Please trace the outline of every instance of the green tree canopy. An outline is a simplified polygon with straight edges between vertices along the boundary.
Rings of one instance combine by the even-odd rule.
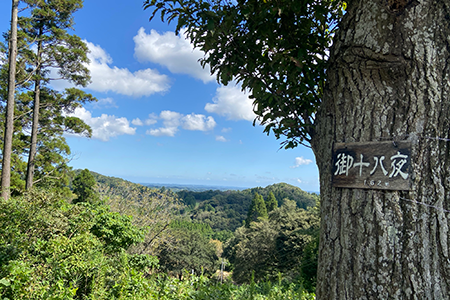
[[[86,86],[90,80],[89,71],[86,66],[87,60],[87,46],[78,36],[69,34],[68,30],[73,28],[73,14],[82,7],[83,0],[51,0],[41,1],[29,0],[25,1],[31,8],[31,16],[19,18],[20,35],[26,47],[20,48],[22,62],[26,72],[34,84],[32,121],[31,122],[31,132],[26,181],[26,188],[29,189],[33,186],[33,182],[39,132],[43,130],[40,128],[41,92],[43,87],[55,78],[51,74],[51,68],[56,69],[60,79],[65,79],[77,85]],[[59,97],[55,97],[52,101],[57,102]],[[69,97],[66,99],[76,99],[76,97]],[[85,123],[79,119],[78,124]],[[69,89],[69,93],[75,90]],[[73,125],[72,121],[67,123]]]
[[[193,231],[184,229],[179,229],[174,231],[173,230],[174,238],[172,241],[166,241],[159,245],[159,260],[162,269],[174,275],[181,276],[184,270],[190,272],[193,270],[196,274],[204,273],[210,275],[216,271],[218,266],[218,257],[216,251],[216,246],[212,243],[210,239],[206,237],[196,230]]]
[[[253,198],[248,211],[246,222],[246,226],[249,227],[252,221],[253,222],[258,221],[259,218],[267,218],[267,211],[265,203],[263,197],[257,193],[255,193],[254,198]]]
[[[276,279],[279,273],[290,281],[301,279],[306,287],[310,290],[314,289],[316,280],[319,224],[319,211],[318,207],[305,210],[297,207],[295,201],[286,200],[283,204],[269,213],[268,218],[262,219],[258,222],[253,222],[248,226],[244,226],[237,229],[234,237],[227,244],[224,250],[225,257],[229,259],[233,266],[233,279],[239,283],[250,282],[253,270],[256,282],[268,278],[272,280]]]
[[[75,88],[69,88],[62,92],[51,89],[48,84],[53,80],[62,79],[67,80],[76,85],[86,86],[90,80],[89,71],[86,66],[88,49],[85,43],[77,36],[69,33],[74,27],[73,13],[82,8],[83,0],[23,0],[22,3],[26,4],[25,9],[18,21],[18,49],[16,77],[17,85],[13,141],[12,166],[12,186],[23,190],[25,179],[27,190],[37,183],[41,186],[54,186],[61,188],[68,184],[70,169],[66,164],[70,159],[70,150],[62,133],[67,132],[91,136],[91,128],[80,119],[69,115],[76,108],[87,102],[96,101],[93,96]],[[9,50],[9,39],[10,33],[4,33],[5,38],[8,42],[0,45],[1,50],[5,55]],[[0,84],[0,100],[6,99],[6,88],[5,84]],[[6,70],[9,64],[3,63],[1,69],[0,76],[6,76]],[[28,165],[24,164],[23,159],[28,156]]]
[[[78,197],[71,202],[75,203],[86,202],[93,204],[97,204],[99,201],[99,195],[95,188],[96,188],[96,182],[94,177],[88,169],[84,169],[75,177],[72,183],[73,187],[73,191]]]
[[[270,212],[274,210],[274,209],[278,207],[278,202],[274,195],[272,191],[270,191],[268,196],[265,203],[266,203],[267,212]]]

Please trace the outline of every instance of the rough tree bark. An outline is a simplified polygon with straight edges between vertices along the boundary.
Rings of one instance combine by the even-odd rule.
[[[317,118],[316,134],[312,143],[320,173],[322,217],[317,292],[317,299],[448,299],[450,292],[449,228],[450,220],[450,113],[450,0],[397,1],[393,0],[351,0],[332,49],[327,84],[322,105]],[[338,188],[331,186],[333,143],[343,142],[392,141],[409,140],[412,144],[411,160],[412,190],[399,192]]]
[[[15,101],[15,89],[17,45],[17,33],[18,11],[19,0],[12,0],[11,27],[9,45],[9,70],[8,93],[5,122],[4,145],[2,156],[2,168],[1,197],[8,200],[10,193],[11,171],[11,161],[12,149],[14,113]]]

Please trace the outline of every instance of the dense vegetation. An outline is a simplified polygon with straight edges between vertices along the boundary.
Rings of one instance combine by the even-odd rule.
[[[316,278],[318,242],[319,232],[319,211],[316,206],[307,210],[298,208],[294,201],[286,200],[284,204],[268,213],[263,210],[263,214],[256,217],[258,221],[253,221],[248,225],[238,228],[225,248],[224,256],[228,258],[233,268],[233,279],[238,283],[249,282],[254,275],[254,280],[259,281],[267,279],[274,280],[281,275],[289,281],[302,281],[307,290],[314,290]],[[253,216],[260,212],[253,212]]]
[[[306,209],[308,207],[315,206],[318,199],[318,195],[313,193],[308,193],[294,186],[284,183],[279,183],[263,188],[259,187],[240,191],[227,191],[211,190],[202,192],[184,191],[177,192],[178,196],[188,208],[193,220],[209,224],[214,230],[219,231],[234,230],[243,225],[243,221],[247,218],[247,211],[256,192],[267,200],[271,192],[274,195],[279,205],[283,204],[286,198],[295,201],[298,207]]]
[[[156,267],[158,261],[150,256],[131,254],[125,252],[130,246],[143,240],[144,232],[131,224],[131,217],[112,212],[108,206],[102,205],[94,206],[86,202],[71,204],[60,193],[44,190],[35,190],[18,197],[14,197],[7,201],[1,199],[0,208],[0,294],[2,299],[83,299],[90,297],[101,299],[120,297],[139,288],[139,283],[144,280],[143,273],[146,269]]]
[[[148,246],[145,252],[159,257],[161,270],[174,276],[181,277],[185,269],[198,274],[202,271],[205,275],[213,275],[219,268],[220,259],[225,259],[227,271],[232,271],[234,281],[248,284],[254,271],[254,280],[259,281],[267,279],[275,280],[279,275],[291,282],[302,281],[307,290],[314,291],[317,254],[319,221],[318,204],[318,195],[305,192],[298,188],[284,183],[276,184],[263,188],[256,188],[240,191],[206,191],[202,192],[182,191],[174,193],[164,188],[157,190],[115,178],[107,177],[94,173],[103,195],[109,197],[108,202],[114,210],[133,215],[136,224],[143,224],[141,220],[146,217],[139,214],[143,206],[151,204],[156,208],[158,203],[171,208],[164,215],[159,208],[159,217],[163,216],[156,232],[151,233],[148,239],[153,244]],[[151,218],[155,224],[157,215]],[[258,207],[254,204],[259,201]],[[135,249],[143,246],[134,246]]]
[[[151,190],[151,194],[135,203],[130,202],[135,191],[146,191],[145,187],[118,179],[84,172],[78,172],[72,184],[75,195],[70,198],[56,190],[34,188],[33,190],[0,202],[0,297],[4,299],[213,299],[312,299],[310,280],[301,279],[301,268],[295,268],[308,251],[291,249],[281,244],[295,245],[295,239],[302,239],[303,245],[309,245],[314,234],[308,235],[307,231],[315,231],[317,218],[307,226],[300,227],[301,219],[305,222],[315,214],[314,210],[308,211],[297,208],[295,202],[288,200],[280,207],[271,211],[266,219],[255,222],[249,227],[241,227],[228,242],[224,254],[222,241],[211,239],[217,233],[207,224],[194,222],[181,213],[180,207],[170,191]],[[154,227],[144,225],[151,207],[167,208],[165,217],[170,219],[163,231],[159,226],[159,235],[155,237]],[[224,283],[220,284],[216,273],[220,267],[219,256],[231,258],[227,268],[234,268],[233,278],[243,285],[237,286],[226,279]],[[274,267],[264,254],[264,249],[278,247],[274,254],[279,259],[290,255],[295,258],[289,266]],[[95,201],[85,198],[86,190],[91,192],[94,187],[104,193],[102,197],[94,192],[91,196]],[[123,201],[129,204],[128,215],[117,212]],[[241,255],[245,249],[255,251],[255,255],[251,261]],[[265,238],[264,231],[269,231],[273,238],[268,243],[260,240]],[[142,201],[155,202],[154,206],[142,205]],[[124,193],[130,196],[128,200],[117,195]],[[101,183],[92,181],[95,175]],[[148,235],[155,241],[148,242]],[[116,187],[113,191],[108,183]],[[264,248],[255,247],[255,243]],[[309,217],[300,218],[301,214]],[[168,220],[161,218],[161,222]]]

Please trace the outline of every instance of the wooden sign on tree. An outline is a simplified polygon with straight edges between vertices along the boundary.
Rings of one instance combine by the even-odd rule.
[[[411,143],[406,141],[398,142],[391,142],[372,142],[350,143],[338,143],[334,145],[333,154],[333,186],[337,187],[354,188],[396,190],[410,190],[411,171],[410,165]]]

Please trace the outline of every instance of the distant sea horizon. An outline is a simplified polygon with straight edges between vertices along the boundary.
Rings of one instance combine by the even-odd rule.
[[[155,188],[162,188],[162,187],[173,190],[184,190],[197,191],[218,190],[223,191],[232,190],[236,190],[240,191],[252,188],[250,187],[242,187],[230,186],[212,185],[190,184],[178,184],[174,183],[170,184],[164,183],[138,183],[140,184],[148,187]]]

